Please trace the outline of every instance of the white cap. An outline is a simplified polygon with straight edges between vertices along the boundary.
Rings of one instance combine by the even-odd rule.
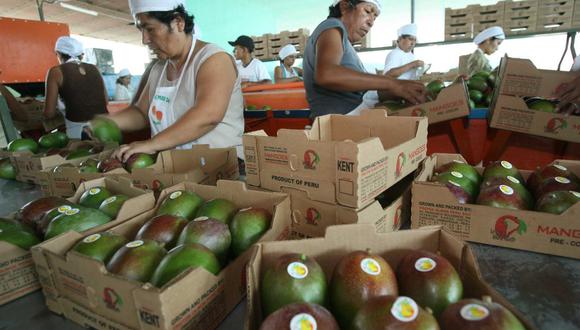
[[[417,37],[417,25],[413,23],[411,24],[407,24],[399,28],[397,32],[398,33],[398,37],[400,37],[403,35],[410,35],[416,37]]]
[[[131,74],[129,70],[125,68],[126,69],[122,69],[117,75],[118,79],[119,78],[127,76],[131,76]]]
[[[571,71],[580,71],[580,55],[578,56],[577,56],[571,69]]]
[[[83,44],[79,41],[75,39],[68,36],[63,36],[58,38],[55,44],[55,51],[65,54],[71,57],[77,57],[81,56],[84,52]]]
[[[362,0],[362,2],[368,2],[374,4],[377,8],[380,15],[380,11],[381,13],[382,8],[381,4],[379,0]],[[335,6],[343,0],[334,0],[332,6]]]
[[[295,55],[298,53],[296,49],[292,44],[287,44],[289,45],[286,45],[280,49],[279,54],[280,59],[283,60],[287,57],[291,55]]]
[[[140,13],[156,11],[170,11],[181,5],[185,6],[185,0],[162,0],[164,1],[156,0],[129,0],[129,4],[131,11],[131,15],[135,16]]]
[[[486,40],[494,37],[498,39],[505,39],[505,34],[502,28],[498,26],[494,26],[486,29],[481,32],[474,38],[473,42],[477,45],[478,45],[482,43]]]

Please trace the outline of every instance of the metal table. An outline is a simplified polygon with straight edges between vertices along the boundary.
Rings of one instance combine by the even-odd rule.
[[[534,324],[540,329],[574,330],[580,328],[580,261],[572,259],[491,246],[479,244],[469,243],[479,262],[481,271],[486,281],[502,294],[525,315]],[[41,329],[57,329],[66,330],[83,328],[76,324],[50,312],[45,305],[42,293],[39,291],[0,307],[0,330]],[[40,189],[36,186],[0,179],[0,209],[3,215],[15,211],[27,202],[41,196]],[[241,302],[237,307],[220,326],[220,330],[243,329],[245,313],[245,302]]]

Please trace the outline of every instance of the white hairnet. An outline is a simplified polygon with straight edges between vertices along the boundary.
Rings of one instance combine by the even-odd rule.
[[[68,36],[63,36],[58,38],[55,44],[55,51],[68,55],[71,57],[77,57],[81,56],[84,52],[83,44],[79,41],[75,39]]]
[[[129,0],[129,4],[131,11],[132,15],[135,16],[140,13],[156,11],[169,11],[174,9],[180,5],[186,6],[184,0]]]

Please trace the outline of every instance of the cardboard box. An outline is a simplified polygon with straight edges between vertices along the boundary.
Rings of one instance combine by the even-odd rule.
[[[54,292],[51,288],[52,279],[50,269],[42,258],[35,258],[35,249],[42,246],[43,242],[27,251],[5,242],[0,242],[0,305],[4,304],[39,289],[41,282],[44,287],[47,300],[54,296]],[[101,179],[85,183],[69,201],[75,204],[85,190],[98,186],[106,186],[113,191],[124,193],[131,197],[122,207],[117,218],[113,221],[85,232],[85,235],[105,230],[154,207],[155,201],[152,193],[132,187],[128,180],[121,180]],[[36,270],[33,260],[36,264]]]
[[[468,116],[470,113],[468,89],[464,80],[460,83],[454,83],[443,89],[439,94],[435,100],[422,104],[413,106],[398,110],[390,110],[387,105],[380,103],[378,107],[387,109],[389,116],[400,116],[423,117],[427,117],[430,125],[431,124]]]
[[[149,189],[159,192],[163,189],[184,181],[214,185],[217,180],[222,179],[238,180],[239,176],[239,169],[236,148],[211,148],[207,145],[197,145],[187,150],[169,150],[158,153],[156,163],[144,169],[137,169],[130,173],[123,169],[118,169],[105,173],[80,173],[78,168],[64,168],[58,173],[54,173],[50,170],[45,170],[47,177],[50,195],[65,197],[72,195],[80,183],[89,180],[104,176],[117,175],[127,176],[137,185],[145,189]],[[78,165],[79,161],[73,164]]]
[[[306,192],[290,188],[283,188],[282,191],[288,194],[291,200],[292,230],[291,235],[293,239],[300,239],[316,237],[323,237],[327,227],[335,225],[352,224],[372,224],[377,232],[382,233],[399,230],[403,224],[410,220],[411,187],[414,177],[415,171],[381,194],[374,202],[362,209],[355,209],[333,204],[311,200]]]
[[[258,329],[263,318],[260,299],[260,284],[264,271],[274,263],[277,258],[284,254],[291,253],[305,254],[316,259],[326,274],[326,279],[330,280],[334,267],[344,255],[352,251],[370,249],[385,259],[388,263],[394,269],[409,250],[424,249],[435,253],[439,252],[451,262],[461,277],[464,288],[464,297],[480,298],[485,295],[490,296],[492,300],[501,304],[510,310],[529,329],[533,329],[532,325],[502,296],[485,282],[482,277],[475,258],[467,244],[439,227],[433,227],[380,234],[375,232],[371,225],[344,225],[329,227],[324,238],[319,238],[299,241],[269,242],[256,245],[247,268],[248,277],[247,314],[245,329],[250,330]]]
[[[22,131],[41,129],[48,132],[54,129],[61,127],[65,125],[64,118],[60,113],[57,113],[56,117],[49,119],[45,119],[43,114],[44,108],[44,102],[36,100],[37,99],[26,97],[28,98],[22,98],[18,100],[20,104],[20,111],[18,115],[11,113],[13,121],[13,123],[17,130]]]
[[[424,169],[413,184],[412,193],[412,228],[417,228],[428,225],[442,225],[459,238],[469,241],[529,251],[580,259],[580,203],[577,203],[561,215],[556,215],[542,212],[504,209],[481,205],[471,204],[459,204],[454,196],[446,187],[437,183],[427,181],[432,175],[434,168],[456,159],[465,161],[460,155],[442,154],[434,154],[426,160]],[[555,161],[565,166],[576,174],[580,176],[580,161]],[[526,179],[532,171],[520,171]],[[481,172],[483,168],[476,168]]]
[[[501,61],[496,92],[490,108],[491,112],[490,127],[542,136],[576,143],[580,142],[580,116],[567,116],[563,114],[543,112],[529,109],[523,99],[524,96],[534,97],[553,98],[557,90],[562,84],[571,82],[576,77],[576,73],[537,69],[529,59],[517,59],[505,57]]]
[[[369,204],[382,192],[415,170],[426,155],[427,129],[427,118],[387,117],[385,110],[366,110],[359,116],[329,115],[316,117],[311,130],[296,130],[280,129],[277,137],[268,137],[264,131],[253,132],[243,135],[246,170],[246,182],[251,185],[274,191],[280,191],[282,187],[290,187],[306,191],[313,200],[346,206],[359,209]]]
[[[75,161],[83,161],[90,158],[99,158],[108,157],[117,146],[116,142],[111,144],[105,144],[102,152],[72,160],[68,160],[58,154],[47,156],[34,155],[29,152],[16,153],[15,157],[11,157],[11,161],[17,170],[17,174],[16,178],[18,181],[38,184],[46,178],[41,178],[45,175],[39,175],[43,170],[56,167],[56,166]],[[75,150],[81,145],[97,146],[97,143],[90,141],[81,141],[75,140],[70,142],[65,149],[68,150]]]
[[[50,310],[61,313],[82,325],[88,325],[98,329],[110,329],[96,320],[108,320],[108,324],[118,325],[122,328],[141,329],[214,329],[242,299],[246,288],[245,267],[251,255],[251,249],[231,262],[216,276],[201,268],[192,269],[160,289],[150,285],[127,280],[107,272],[102,263],[75,252],[67,253],[84,235],[70,231],[64,236],[48,241],[37,249],[48,259],[55,275],[56,288],[60,296],[57,308],[49,304]],[[260,241],[280,240],[288,238],[291,224],[290,215],[290,201],[287,195],[281,193],[249,191],[242,182],[221,180],[214,186],[207,186],[191,183],[182,183],[164,190],[158,200],[157,208],[166,197],[176,190],[194,191],[206,200],[213,198],[227,198],[241,208],[252,206],[265,208],[272,213],[272,226],[262,237]],[[109,230],[132,239],[143,224],[155,214],[156,208]]]

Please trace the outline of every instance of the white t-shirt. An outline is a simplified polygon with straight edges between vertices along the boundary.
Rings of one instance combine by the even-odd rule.
[[[237,64],[238,71],[242,82],[258,82],[264,80],[272,80],[266,68],[265,64],[258,59],[254,58],[248,65],[249,66],[244,67],[241,61],[238,61]]]
[[[131,101],[132,97],[132,91],[126,86],[117,83],[116,86],[115,93],[113,99],[115,101]]]
[[[386,74],[389,70],[403,66],[416,60],[416,56],[411,52],[405,52],[398,47],[388,54],[385,60],[384,74]],[[416,70],[412,69],[400,75],[397,79],[408,80],[418,80]]]
[[[580,71],[580,55],[576,57],[573,65],[571,69],[571,71]]]

